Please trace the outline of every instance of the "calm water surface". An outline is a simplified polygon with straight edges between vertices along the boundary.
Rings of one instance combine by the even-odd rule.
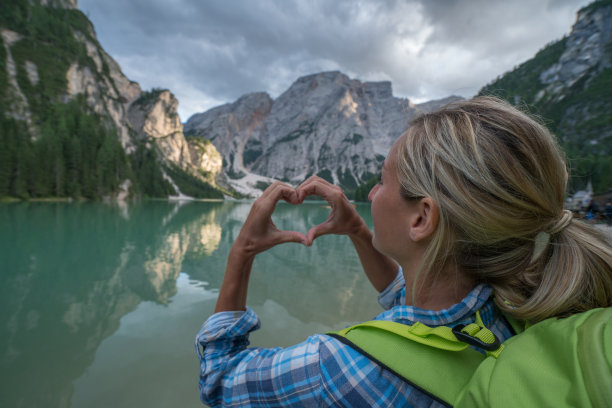
[[[197,390],[198,363],[192,340],[205,319],[212,314],[229,249],[249,211],[250,203],[193,202],[181,203],[150,201],[123,207],[94,203],[20,203],[0,205],[0,379],[0,407],[202,407]],[[376,303],[376,293],[365,277],[349,239],[341,236],[321,236],[310,249],[297,244],[285,244],[257,256],[253,267],[248,303],[262,319],[262,328],[251,336],[251,346],[286,346],[302,341],[310,334],[339,328],[371,318],[380,311]],[[273,217],[277,227],[305,232],[328,217],[329,210],[324,203],[307,203],[296,207],[280,202]],[[358,205],[358,210],[371,226],[369,205]]]

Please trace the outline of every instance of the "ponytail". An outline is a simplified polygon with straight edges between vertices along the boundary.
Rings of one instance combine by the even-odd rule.
[[[539,258],[520,275],[516,283],[509,285],[505,281],[494,285],[497,306],[514,317],[535,322],[551,317],[563,317],[595,308],[612,306],[612,252],[605,236],[599,231],[582,221],[574,220],[565,228],[556,234],[552,234],[550,242]]]

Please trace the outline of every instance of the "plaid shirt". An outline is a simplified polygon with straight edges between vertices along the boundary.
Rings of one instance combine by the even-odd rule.
[[[207,320],[196,337],[196,349],[201,362],[199,386],[202,401],[212,406],[242,406],[265,407],[293,406],[386,407],[392,406],[413,407],[438,407],[437,402],[350,347],[327,335],[315,334],[300,344],[286,348],[248,348],[248,333],[260,327],[259,319],[251,308],[245,311],[216,313]],[[479,310],[484,323],[491,330],[503,341],[512,336],[511,328],[494,305],[491,295],[493,290],[487,285],[478,285],[461,302],[441,311],[431,311],[405,305],[405,283],[400,269],[395,279],[379,296],[378,301],[386,310],[374,319],[410,324],[419,321],[430,326],[467,324],[475,321],[475,312]]]

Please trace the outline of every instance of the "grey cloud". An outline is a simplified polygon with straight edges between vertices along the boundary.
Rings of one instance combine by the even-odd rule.
[[[528,58],[546,43],[568,31],[573,20],[558,22],[562,16],[572,15],[586,0],[567,0],[543,3],[522,0],[518,2],[484,1],[389,0],[385,1],[351,0],[323,1],[235,0],[231,1],[169,0],[80,0],[79,5],[94,22],[102,45],[121,65],[126,75],[146,87],[170,87],[181,103],[179,109],[183,120],[207,103],[230,102],[247,92],[267,91],[275,97],[300,76],[324,70],[337,69],[362,80],[391,80],[396,94],[424,100],[460,93],[468,97],[497,75]],[[205,102],[194,104],[199,94]],[[182,102],[181,94],[190,95]]]

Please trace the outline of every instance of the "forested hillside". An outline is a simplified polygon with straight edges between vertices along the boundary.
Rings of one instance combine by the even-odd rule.
[[[548,127],[555,133],[568,157],[571,172],[570,192],[583,189],[590,180],[596,193],[612,190],[612,0],[595,2],[579,11],[577,20],[569,36],[548,45],[537,53],[534,58],[523,63],[486,86],[479,93],[497,95],[540,116]]]
[[[0,4],[0,196],[21,198],[66,197],[95,199],[120,195],[133,196],[167,197],[178,193],[169,180],[181,189],[189,190],[193,197],[222,197],[222,193],[214,187],[213,173],[197,170],[188,157],[168,158],[176,147],[187,151],[173,97],[168,91],[142,92],[138,84],[125,78],[116,63],[102,49],[97,40],[92,24],[71,1],[51,1],[44,5],[26,0],[14,0]],[[151,135],[142,129],[159,104],[164,104],[162,112],[177,123],[168,134]],[[128,113],[141,121],[136,125],[128,119]]]

